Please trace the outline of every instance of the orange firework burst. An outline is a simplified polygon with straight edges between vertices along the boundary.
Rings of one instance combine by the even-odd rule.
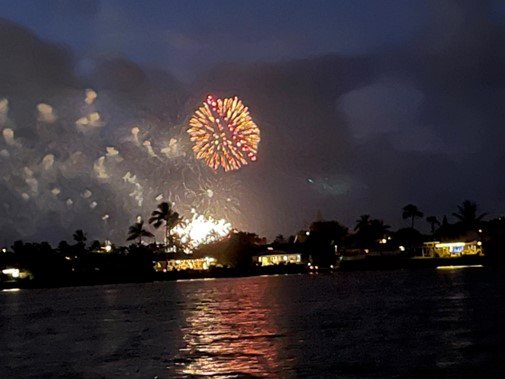
[[[203,159],[208,166],[216,170],[221,166],[226,171],[235,170],[248,163],[248,159],[252,161],[256,160],[257,147],[260,140],[260,131],[249,115],[248,108],[237,98],[214,99],[210,94],[204,103],[196,111],[189,122],[190,127],[188,131],[194,144],[193,149],[196,153],[197,159]]]

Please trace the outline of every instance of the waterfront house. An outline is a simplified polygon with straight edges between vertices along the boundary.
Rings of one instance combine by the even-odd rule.
[[[255,256],[253,256],[253,261],[256,265],[264,267],[267,266],[279,265],[292,264],[303,264],[302,259],[301,253],[293,253],[284,251],[276,250],[270,248],[265,252]]]
[[[429,257],[433,258],[437,257],[444,258],[453,258],[467,256],[483,256],[482,241],[472,240],[474,241],[459,241],[443,242],[437,241],[425,242],[423,245],[423,257]]]
[[[192,254],[178,253],[180,254],[170,254],[171,256],[160,259],[156,259],[154,263],[154,270],[157,272],[162,272],[181,271],[188,270],[203,271],[208,270],[213,267],[217,265],[217,261],[215,258],[206,256],[202,257],[195,256]]]

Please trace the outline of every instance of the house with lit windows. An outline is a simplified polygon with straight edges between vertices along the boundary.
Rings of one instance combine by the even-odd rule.
[[[424,243],[422,251],[423,252],[422,256],[429,258],[455,258],[469,256],[483,256],[482,242],[475,240],[474,241],[462,242],[463,241],[445,242],[433,241]]]
[[[205,271],[217,265],[216,259],[212,257],[196,257],[192,255],[186,254],[177,254],[176,256],[165,259],[159,259],[154,262],[154,270],[157,272],[164,272],[181,271],[188,270],[201,271]]]
[[[254,256],[253,257],[253,263],[260,267],[280,265],[295,264],[303,264],[302,259],[302,253],[296,253],[279,250],[275,250],[271,247],[268,247],[264,253]]]

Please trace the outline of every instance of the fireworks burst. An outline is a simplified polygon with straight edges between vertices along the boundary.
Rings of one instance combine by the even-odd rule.
[[[18,209],[24,209],[23,217],[32,220],[29,226],[11,228],[21,238],[34,238],[38,232],[37,225],[45,225],[48,217],[58,213],[61,220],[61,230],[84,228],[95,238],[105,238],[123,242],[127,223],[135,215],[153,208],[162,200],[176,202],[188,224],[181,233],[188,246],[194,247],[219,238],[229,230],[229,222],[239,225],[240,206],[237,194],[241,193],[236,177],[227,175],[222,171],[209,170],[201,164],[191,149],[194,144],[187,136],[187,122],[166,126],[163,120],[152,118],[126,118],[118,121],[109,109],[102,118],[102,111],[107,94],[98,98],[97,92],[89,89],[73,93],[64,99],[48,98],[46,103],[36,99],[31,124],[34,134],[25,134],[18,128],[8,100],[0,98],[0,185],[9,191],[1,193],[0,202],[4,213],[0,220],[19,219]],[[213,109],[211,100],[207,105],[209,113],[217,118],[218,112],[228,108],[230,122],[221,124],[226,128],[225,135],[237,144],[255,140],[244,128],[251,127],[247,109],[238,100],[226,99]],[[242,149],[228,153],[235,160],[238,153],[243,159],[254,159],[259,135],[253,150]],[[235,134],[227,128],[233,123],[237,125]],[[194,208],[198,210],[198,216],[190,210]],[[222,153],[220,149],[214,146],[216,152]],[[122,126],[112,128],[107,125]]]
[[[198,108],[190,120],[188,132],[191,140],[194,144],[193,148],[197,159],[203,159],[208,166],[216,170],[221,166],[226,171],[239,169],[243,165],[247,164],[248,160],[255,161],[256,157],[258,144],[260,140],[260,133],[259,129],[250,117],[248,109],[238,98],[215,99],[209,95],[203,105]]]
[[[185,220],[173,230],[174,234],[178,235],[181,241],[186,248],[187,251],[191,251],[200,245],[208,243],[214,242],[228,235],[231,229],[231,225],[225,219],[216,220],[211,217],[206,217],[193,211],[193,215],[191,220]]]

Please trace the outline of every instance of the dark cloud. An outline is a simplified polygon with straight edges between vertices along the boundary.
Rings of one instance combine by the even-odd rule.
[[[93,71],[93,78],[96,83],[95,87],[99,90],[113,90],[126,92],[143,94],[147,89],[147,79],[143,71],[139,66],[128,60],[123,58],[113,58],[109,59],[102,59],[96,63],[95,68]]]
[[[0,44],[2,51],[0,58],[0,87],[3,94],[17,94],[28,95],[34,90],[39,92],[43,89],[48,90],[73,86],[78,83],[73,74],[73,62],[72,55],[66,47],[41,41],[30,31],[4,19],[0,19]]]
[[[505,86],[503,65],[505,58],[502,48],[505,36],[504,23],[495,19],[487,3],[465,2],[446,3],[441,9],[437,1],[428,19],[428,24],[406,47],[378,56],[378,66],[385,77],[408,84],[411,93],[417,93],[419,101],[414,109],[410,106],[412,97],[402,89],[394,91],[397,95],[366,98],[364,105],[369,103],[376,107],[380,104],[384,112],[378,112],[393,124],[378,129],[393,146],[383,146],[377,138],[369,145],[377,157],[393,153],[389,161],[384,163],[381,172],[392,171],[393,175],[387,174],[382,183],[387,184],[388,190],[396,194],[398,201],[418,202],[428,212],[438,214],[450,214],[458,203],[467,198],[477,199],[487,211],[500,213],[504,211],[499,188],[503,188],[503,182],[497,173],[502,155],[503,127],[503,90]],[[360,119],[361,129],[374,126],[384,121],[373,112],[374,118],[365,109]],[[388,115],[389,105],[393,105],[397,96],[403,104],[393,115]],[[397,118],[407,113],[411,117],[407,119]],[[377,179],[375,185],[379,188],[381,180]]]

